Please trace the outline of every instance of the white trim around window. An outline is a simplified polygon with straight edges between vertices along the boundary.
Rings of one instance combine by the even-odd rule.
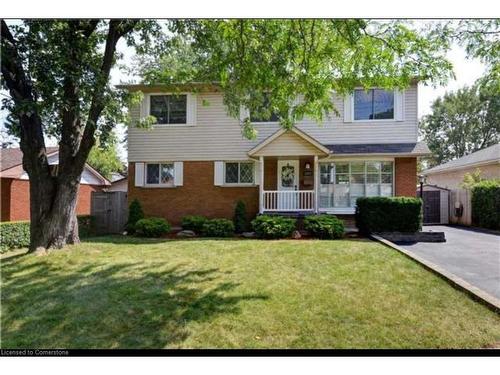
[[[157,123],[152,125],[154,127],[188,127],[196,125],[197,111],[197,99],[196,94],[189,92],[156,92],[152,93],[145,93],[143,100],[141,104],[141,117],[146,117],[150,115],[150,96],[179,95],[186,95],[186,123],[164,124]]]
[[[255,161],[251,160],[229,160],[223,162],[223,171],[222,169],[223,175],[222,174],[223,186],[232,187],[252,187],[256,186],[256,165]],[[238,164],[238,170],[237,174],[238,178],[238,182],[227,182],[227,164]],[[251,174],[252,178],[252,182],[241,182],[241,164],[251,164],[252,168]]]
[[[348,206],[336,206],[328,204],[326,207],[320,203],[318,211],[335,214],[355,214],[355,205],[352,205],[352,199],[361,196],[395,196],[395,181],[396,171],[394,158],[369,158],[363,158],[341,159],[329,160],[323,159],[320,163],[320,173],[318,173],[318,185],[319,189],[317,192],[321,199],[326,199],[330,200],[335,199],[332,194],[336,194],[335,189],[337,190],[336,175],[343,175],[348,178],[348,183],[344,186],[348,188],[346,197]],[[376,173],[368,171],[368,164],[366,164],[372,162],[387,162],[391,163],[391,191],[390,195],[382,194],[382,187],[387,187],[388,183],[383,182],[383,176],[389,174],[381,169]],[[330,175],[329,183],[322,183],[321,177],[322,177],[321,165],[338,164],[349,164],[348,172],[337,172],[335,167]],[[355,194],[351,195],[353,185],[352,178],[352,174],[357,175],[363,174],[363,195]],[[364,164],[364,172],[352,171],[352,163],[360,164]],[[378,194],[367,194],[367,188],[367,187],[377,185],[378,189]],[[378,183],[368,181],[368,175],[378,175]],[[327,192],[322,193],[323,189],[327,189]],[[360,186],[361,183],[354,183]]]
[[[153,188],[176,188],[175,179],[175,162],[148,162],[144,164],[144,187]],[[154,168],[148,168],[154,166],[158,166],[158,171],[156,172],[156,176],[149,176],[149,174],[152,173]],[[169,173],[171,182],[165,183],[161,182],[163,178],[167,178]],[[148,182],[149,177],[152,179],[156,177],[158,182]],[[165,176],[162,175],[165,174]]]
[[[378,90],[393,91],[393,118],[387,119],[365,119],[357,120],[355,119],[354,102],[354,92],[346,98],[350,101],[350,119],[344,122],[361,123],[367,123],[388,122],[392,122],[403,121],[404,111],[404,91],[395,90],[386,90],[382,88],[378,87],[371,87],[366,90]],[[365,90],[365,88],[361,87],[357,87],[353,90]]]

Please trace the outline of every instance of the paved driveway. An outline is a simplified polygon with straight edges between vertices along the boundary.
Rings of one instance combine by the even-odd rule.
[[[447,243],[427,243],[405,244],[400,246],[409,251],[439,266],[461,278],[480,289],[493,296],[500,299],[500,235],[489,234],[469,229],[445,226],[424,226],[423,231],[444,231]]]

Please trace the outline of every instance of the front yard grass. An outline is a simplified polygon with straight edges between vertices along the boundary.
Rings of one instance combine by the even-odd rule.
[[[480,348],[500,342],[500,316],[402,255],[377,243],[366,240],[317,241],[313,240],[282,240],[278,241],[198,239],[188,240],[149,240],[121,237],[100,237],[45,257],[15,255],[1,259],[1,348],[35,347],[52,348]]]

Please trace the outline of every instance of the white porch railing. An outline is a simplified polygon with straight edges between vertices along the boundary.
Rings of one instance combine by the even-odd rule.
[[[261,196],[262,207],[263,211],[288,211],[292,212],[301,211],[315,211],[315,194],[314,190],[296,190],[294,191],[263,191]]]

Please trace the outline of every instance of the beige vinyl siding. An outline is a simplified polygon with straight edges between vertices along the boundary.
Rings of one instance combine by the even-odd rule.
[[[215,92],[197,94],[196,123],[192,126],[177,126],[173,125],[155,126],[149,130],[139,129],[133,126],[129,127],[128,142],[128,157],[130,162],[141,161],[159,161],[166,160],[170,161],[211,160],[248,160],[247,152],[263,140],[280,129],[279,124],[255,124],[258,134],[257,140],[251,141],[242,136],[239,120],[229,116],[223,103],[222,94]],[[323,144],[346,143],[408,143],[417,141],[417,87],[413,86],[404,93],[404,121],[389,121],[344,123],[342,118],[343,112],[343,97],[334,97],[334,104],[340,112],[340,117],[331,116],[320,125],[310,120],[303,120],[298,127]],[[140,119],[140,107],[136,106],[131,109],[132,120]]]
[[[254,156],[294,156],[317,155],[325,155],[310,143],[292,132],[286,132],[265,146],[257,152],[256,152]]]
[[[321,126],[312,120],[306,119],[299,124],[298,127],[323,144],[389,143],[409,143],[417,141],[418,133],[418,121],[417,106],[418,94],[417,86],[412,86],[404,91],[403,97],[404,101],[403,111],[404,121],[389,120],[385,121],[361,121],[343,122],[344,108],[344,99],[338,96],[334,96],[334,105],[338,109],[340,116],[330,115],[330,119],[325,119]]]

